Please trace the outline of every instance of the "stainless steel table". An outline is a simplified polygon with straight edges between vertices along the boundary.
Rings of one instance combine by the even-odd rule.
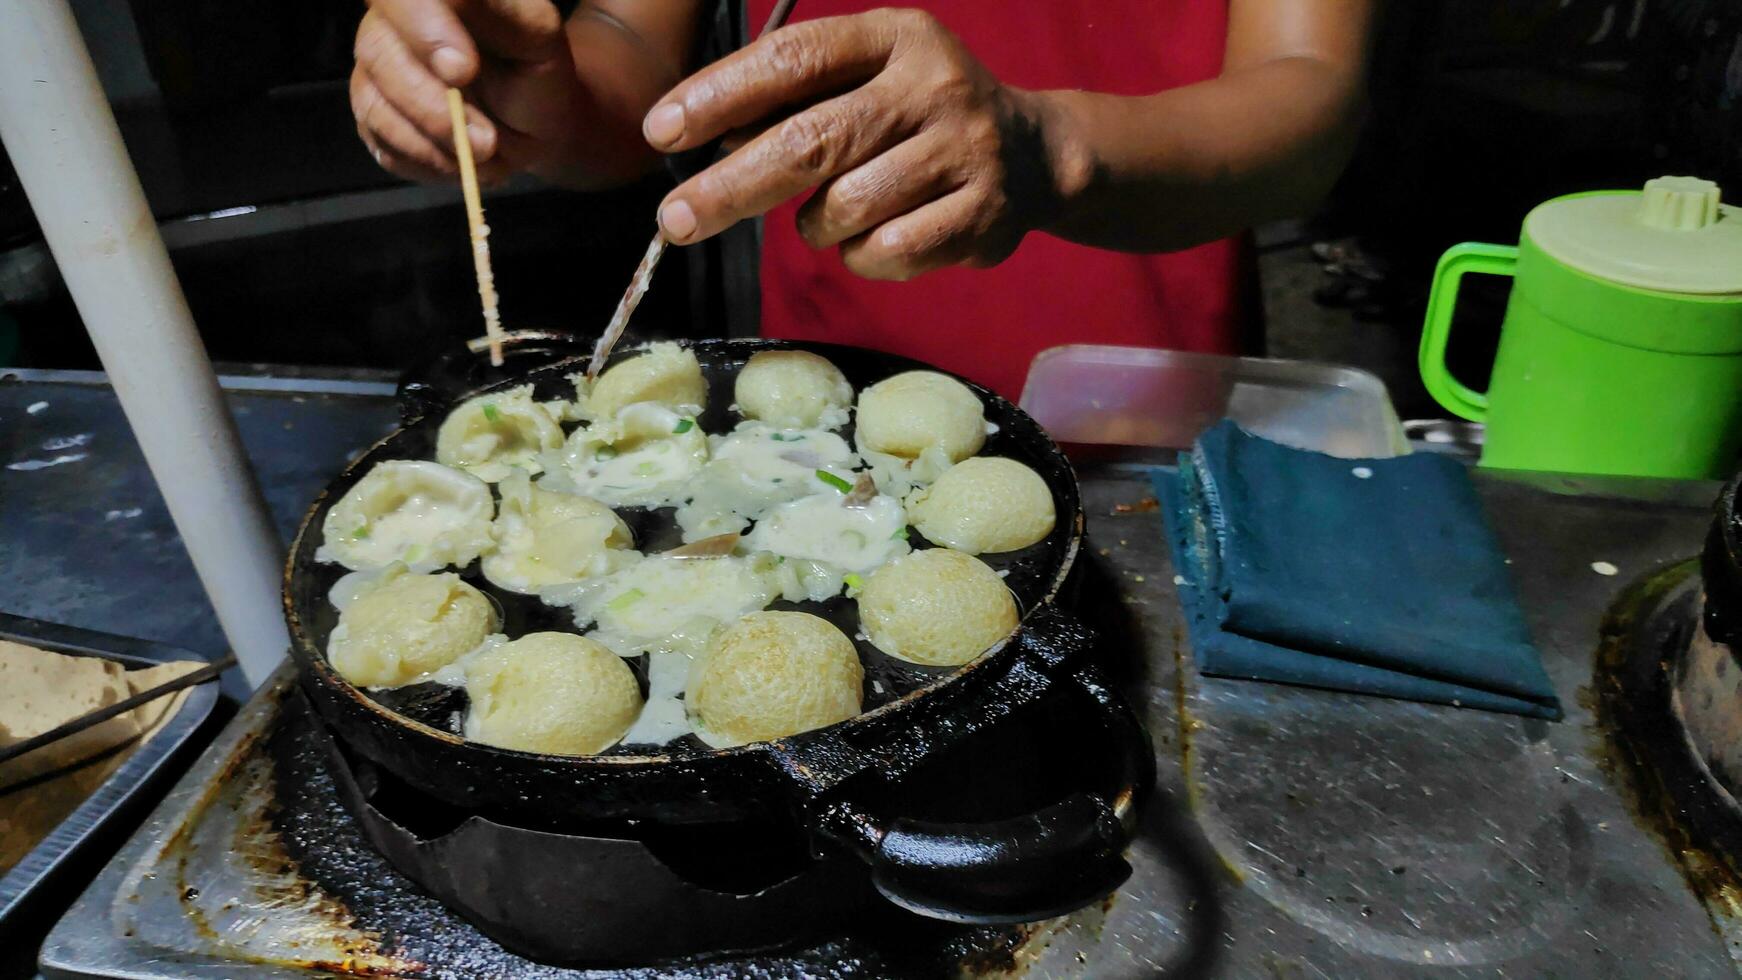
[[[112,390],[101,373],[0,369],[0,610],[27,617],[162,642],[214,658],[226,650],[223,636]],[[397,420],[392,384],[380,376],[351,379],[226,375],[223,380],[229,403],[278,528],[287,543],[311,498],[348,458],[381,437]],[[238,671],[231,671],[224,690],[235,696],[246,696]]]
[[[1137,876],[1111,903],[1039,928],[1018,958],[1027,974],[1042,976],[1390,977],[1405,973],[1466,976],[1731,976],[1734,921],[1702,908],[1659,838],[1639,824],[1602,761],[1608,749],[1584,701],[1602,614],[1626,583],[1697,552],[1716,485],[1612,485],[1477,478],[1515,571],[1526,610],[1569,717],[1558,724],[1449,708],[1198,676],[1194,673],[1146,471],[1136,466],[1085,470],[1091,553],[1130,620],[1100,624],[1112,635],[1131,635],[1138,692],[1154,738],[1162,786],[1134,855]],[[92,430],[115,444],[83,474],[71,462],[44,469],[0,471],[0,575],[15,610],[216,649],[213,625],[132,448],[95,403],[67,425],[17,411],[56,394],[30,395],[30,381],[0,386],[0,423],[7,462],[43,458],[45,441]],[[45,963],[55,975],[297,975],[297,971],[166,953],[116,933],[124,884],[225,770],[224,760],[271,705],[253,704],[72,911],[50,939]],[[343,459],[391,423],[391,407],[377,389],[356,394],[238,393],[245,435],[284,528]],[[57,470],[82,477],[14,496],[15,488]],[[1593,564],[1612,563],[1620,575],[1603,575]]]

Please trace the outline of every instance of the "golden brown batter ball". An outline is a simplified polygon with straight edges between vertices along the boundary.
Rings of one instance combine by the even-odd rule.
[[[863,669],[851,640],[826,620],[800,612],[758,612],[746,616],[715,634],[708,653],[698,663],[685,697],[699,734],[712,745],[725,746],[778,738],[826,726],[858,715],[861,706]]]
[[[694,351],[669,342],[652,344],[647,351],[617,364],[603,372],[593,383],[585,399],[585,413],[590,419],[610,420],[627,405],[645,402],[658,403],[674,411],[686,414],[697,413],[706,406],[707,386]]]
[[[1057,518],[1051,490],[1037,472],[1022,463],[1002,457],[976,457],[962,461],[944,472],[933,485],[920,493],[909,508],[914,526],[927,540],[970,554],[1008,552],[1042,541],[1053,529]]]
[[[454,573],[403,574],[360,595],[346,606],[327,644],[328,659],[336,671],[350,683],[364,687],[392,687],[404,685],[448,665],[483,642],[495,626],[495,611],[485,596]]]
[[[984,443],[987,435],[982,403],[977,395],[963,384],[938,372],[914,371],[896,375],[865,389],[860,395],[856,421],[858,442],[864,449],[908,459],[918,458],[928,447],[937,446],[953,463],[974,455]]]
[[[998,573],[977,558],[951,549],[936,548],[913,552],[890,562],[869,575],[857,599],[861,624],[872,644],[887,654],[917,664],[933,666],[958,666],[973,661],[1015,629],[1019,618],[1014,598]]]
[[[785,350],[760,352],[752,355],[735,380],[734,399],[744,417],[762,421],[779,428],[833,428],[845,423],[853,397],[853,389],[839,369],[824,357],[807,351]]]
[[[592,755],[610,747],[621,739],[639,715],[644,700],[634,673],[620,657],[598,642],[575,634],[548,632],[531,634],[484,652],[467,667],[466,688],[471,703],[465,726],[467,739],[504,748],[558,755]]]

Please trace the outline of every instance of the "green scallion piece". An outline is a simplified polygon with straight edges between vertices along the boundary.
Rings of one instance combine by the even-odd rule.
[[[614,446],[608,445],[604,445],[595,450],[594,455],[595,459],[606,460],[613,459],[619,455],[619,451]]]
[[[637,476],[646,477],[651,477],[657,475],[660,470],[659,464],[649,461],[641,463],[637,466],[635,472]]]
[[[370,536],[370,527],[366,524],[361,524],[353,533],[353,538],[359,540],[368,539]]]
[[[909,527],[903,526],[892,535],[892,540],[905,540],[909,538]]]
[[[607,609],[614,612],[619,612],[638,602],[646,596],[642,589],[632,588],[611,599],[607,604]]]
[[[689,418],[683,418],[678,421],[674,427],[673,434],[682,434],[691,430],[695,424],[694,420]]]
[[[862,589],[864,583],[861,575],[850,573],[843,577],[845,585],[856,590]]]
[[[849,493],[852,489],[852,483],[826,470],[819,469],[815,471],[817,479],[843,493]]]
[[[495,423],[500,421],[500,414],[496,404],[489,402],[485,402],[481,407],[482,413],[489,422]]]

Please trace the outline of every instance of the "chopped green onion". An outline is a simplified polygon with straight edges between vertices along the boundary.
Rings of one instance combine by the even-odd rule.
[[[637,476],[646,477],[651,477],[657,475],[660,470],[659,464],[651,461],[641,463],[637,466],[635,472]]]
[[[903,526],[892,535],[892,540],[905,540],[909,538],[909,527]]]
[[[849,493],[852,489],[852,483],[826,470],[819,469],[815,471],[817,479],[843,493]]]
[[[785,556],[777,556],[777,564],[783,564],[787,561]]]
[[[787,441],[784,435],[778,432],[773,432],[768,436],[772,441],[781,442]]]
[[[619,451],[614,446],[608,445],[598,447],[594,454],[594,458],[602,460],[607,460],[615,458],[619,455]]]
[[[859,574],[850,573],[845,576],[843,580],[846,586],[855,590],[862,589],[864,583],[862,578]]]
[[[673,434],[682,434],[691,430],[695,424],[694,420],[689,418],[683,418],[678,421],[674,427]]]
[[[645,594],[641,589],[631,588],[609,601],[606,606],[607,610],[614,612],[620,612],[644,598]]]
[[[772,477],[772,483],[779,484],[783,482],[783,477]]]
[[[359,540],[368,539],[370,536],[370,529],[367,524],[361,524],[353,533],[353,539]]]
[[[490,402],[484,402],[481,408],[483,414],[489,422],[494,423],[500,421],[500,414],[495,404]]]

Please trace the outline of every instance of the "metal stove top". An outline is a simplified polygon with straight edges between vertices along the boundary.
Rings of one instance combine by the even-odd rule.
[[[1196,876],[1181,876],[1175,835],[1166,828],[1134,849],[1135,874],[1118,899],[1040,926],[1011,929],[970,929],[936,924],[908,935],[835,936],[794,951],[633,970],[565,970],[534,964],[505,951],[398,875],[369,846],[328,780],[296,778],[299,798],[285,799],[275,777],[284,755],[268,748],[304,708],[294,697],[294,671],[287,665],[256,697],[67,916],[43,948],[42,967],[48,976],[203,977],[299,977],[330,973],[451,977],[867,977],[1007,974],[1055,962],[1109,976],[1148,976],[1187,946],[1177,928],[1157,928],[1160,909],[1188,909],[1215,887],[1210,866],[1201,860],[1183,862]]]
[[[1130,679],[1156,745],[1161,789],[1133,855],[1135,878],[1105,905],[1028,930],[1013,943],[965,949],[943,971],[1052,977],[1221,976],[1331,977],[1458,976],[1735,976],[1736,919],[1702,905],[1656,823],[1640,809],[1611,763],[1613,746],[1588,697],[1605,612],[1629,584],[1695,555],[1707,526],[1716,484],[1615,484],[1479,475],[1477,483],[1514,568],[1526,613],[1569,717],[1558,724],[1442,707],[1197,676],[1191,667],[1168,559],[1143,468],[1105,467],[1083,472],[1091,553],[1117,608],[1096,624],[1139,653]],[[406,961],[404,937],[371,933],[368,921],[303,876],[269,828],[260,742],[279,704],[273,686],[258,695],[54,931],[43,951],[48,976],[302,977],[343,972],[587,976],[509,961],[453,919],[439,925],[453,955],[440,963]],[[889,976],[856,951],[826,945],[781,959],[756,959],[755,975]],[[745,976],[744,962],[721,962],[700,975]],[[395,891],[383,870],[381,895]]]

